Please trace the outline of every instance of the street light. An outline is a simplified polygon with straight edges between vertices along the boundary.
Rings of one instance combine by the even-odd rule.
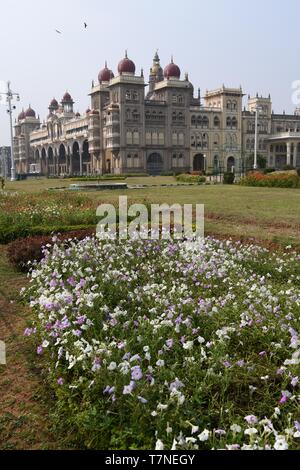
[[[258,135],[258,114],[262,111],[262,107],[261,106],[257,106],[255,109],[255,139],[254,158],[254,164],[253,169],[256,170],[257,170],[258,166],[257,159],[257,153]]]
[[[5,92],[0,93],[0,98],[1,100],[4,95],[8,104],[8,108],[7,113],[9,114],[10,118],[10,126],[11,148],[11,181],[15,181],[16,177],[15,163],[14,152],[13,131],[13,125],[12,114],[16,107],[12,105],[12,100],[13,100],[15,96],[17,101],[20,101],[20,97],[18,93],[13,93],[10,87],[10,82],[7,82],[7,92],[3,93]]]

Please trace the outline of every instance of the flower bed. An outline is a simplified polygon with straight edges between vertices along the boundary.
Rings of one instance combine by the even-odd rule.
[[[246,186],[269,187],[294,188],[300,188],[300,177],[294,172],[265,174],[258,172],[251,172],[246,177],[242,178],[239,184]]]
[[[66,429],[74,431],[80,443],[92,449],[277,449],[300,449],[299,379],[300,349],[299,331],[300,327],[300,257],[295,253],[271,253],[260,247],[210,239],[201,244],[137,241],[130,244],[102,242],[91,238],[66,246],[56,244],[31,274],[31,282],[24,294],[35,314],[35,320],[24,333],[30,336],[44,369],[46,378],[57,396],[57,412]]]

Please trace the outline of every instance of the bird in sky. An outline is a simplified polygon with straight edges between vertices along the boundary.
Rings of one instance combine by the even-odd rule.
[[[57,32],[55,33],[62,34],[61,31],[60,31],[56,29],[55,31]]]
[[[86,22],[84,22],[84,26],[86,30],[87,29],[87,25],[88,26]]]

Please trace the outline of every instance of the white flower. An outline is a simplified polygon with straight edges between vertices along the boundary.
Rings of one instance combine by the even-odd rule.
[[[43,340],[42,346],[43,348],[47,348],[48,347],[50,343],[49,342],[45,340],[44,342]]]
[[[196,439],[192,437],[188,437],[187,439],[186,437],[186,442],[189,443],[195,443],[198,441]]]
[[[116,362],[111,362],[109,366],[108,365],[108,370],[113,371],[117,368],[117,366]]]
[[[201,344],[205,343],[205,339],[203,337],[199,336],[198,339],[199,344]]]
[[[173,441],[173,442],[171,450],[173,450],[171,451],[177,450],[177,442],[175,438]]]
[[[242,429],[241,426],[237,425],[238,424],[233,424],[230,428],[230,430],[234,433],[240,433]]]
[[[192,435],[198,432],[199,431],[199,427],[197,426],[192,425],[192,429],[191,433]]]
[[[246,435],[253,436],[251,435],[256,435],[258,432],[256,428],[249,428],[245,430],[244,433]]]
[[[183,348],[186,350],[191,350],[193,348],[194,344],[194,342],[193,341],[189,341],[183,344]]]
[[[198,437],[198,439],[202,442],[204,442],[208,440],[210,436],[211,432],[209,430],[205,429]]]
[[[276,437],[276,441],[274,445],[274,449],[276,450],[285,451],[283,450],[288,450],[289,447],[287,442],[286,441],[285,437],[281,435],[280,435]]]
[[[156,363],[157,366],[160,367],[164,367],[165,363],[165,361],[163,360],[158,360]]]
[[[164,445],[163,443],[159,438],[156,443],[155,451],[156,450],[164,450]]]

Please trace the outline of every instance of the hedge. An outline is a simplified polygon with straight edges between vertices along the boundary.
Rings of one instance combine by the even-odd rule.
[[[95,229],[95,225],[79,225],[75,226],[39,226],[29,227],[19,226],[0,228],[0,244],[7,244],[15,240],[34,236],[39,235],[49,235],[57,233],[62,233],[78,231],[83,230],[90,230]]]

